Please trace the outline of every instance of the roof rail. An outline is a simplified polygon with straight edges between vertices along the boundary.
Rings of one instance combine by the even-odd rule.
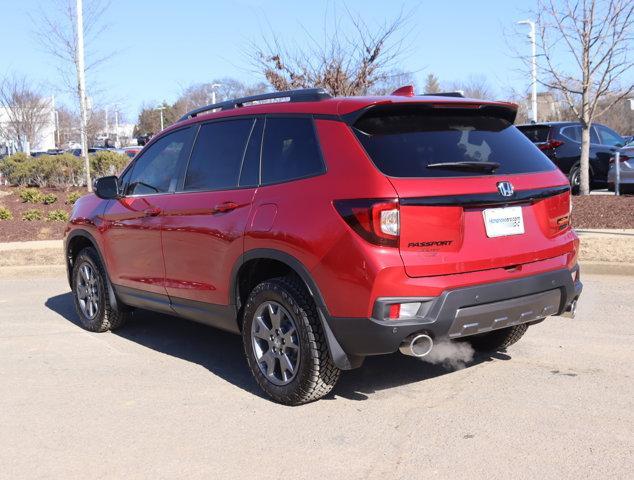
[[[284,98],[288,98],[288,102],[303,102],[318,101],[331,98],[333,97],[323,88],[311,88],[309,89],[300,89],[267,93],[256,95],[238,98],[212,104],[195,109],[182,116],[177,122],[180,122],[190,118],[193,118],[202,113],[212,110],[220,109],[221,110],[228,110],[243,107],[245,103]]]
[[[430,93],[426,93],[422,95],[424,96],[435,96],[448,97],[452,97],[465,98],[464,93],[463,91],[456,91],[452,92],[446,92]]]

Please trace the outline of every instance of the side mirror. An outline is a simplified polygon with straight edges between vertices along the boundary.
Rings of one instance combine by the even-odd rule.
[[[102,199],[115,199],[120,197],[118,177],[114,176],[106,176],[98,178],[95,182],[95,192],[96,196]]]

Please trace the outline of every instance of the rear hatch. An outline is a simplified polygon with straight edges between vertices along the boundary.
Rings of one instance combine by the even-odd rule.
[[[408,275],[414,277],[460,273],[501,267],[515,269],[526,263],[555,257],[570,252],[572,237],[569,233],[570,196],[566,180],[549,159],[512,125],[515,112],[507,106],[430,106],[423,104],[378,106],[365,112],[353,125],[353,130],[376,167],[389,178],[399,197],[400,219],[399,249]]]

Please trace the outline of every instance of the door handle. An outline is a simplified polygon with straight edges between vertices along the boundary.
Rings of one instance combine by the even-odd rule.
[[[150,217],[154,217],[159,215],[163,212],[162,211],[160,208],[156,207],[151,207],[144,210],[143,211],[144,215]]]
[[[213,207],[212,212],[213,214],[227,212],[236,209],[239,205],[236,203],[231,201],[227,201],[217,205]]]

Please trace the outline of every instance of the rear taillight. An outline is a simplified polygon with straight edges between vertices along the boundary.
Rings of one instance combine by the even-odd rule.
[[[333,202],[337,211],[354,231],[370,243],[383,246],[397,247],[400,233],[400,225],[399,202],[394,199],[353,199],[349,200],[337,200]]]
[[[546,142],[537,145],[540,150],[545,151],[551,150],[560,146],[564,144],[564,142],[559,140],[558,140],[553,139]]]
[[[625,162],[633,158],[626,155],[621,154],[619,160],[620,164],[621,163]],[[614,163],[615,161],[615,157],[611,157],[609,161],[610,163]]]

